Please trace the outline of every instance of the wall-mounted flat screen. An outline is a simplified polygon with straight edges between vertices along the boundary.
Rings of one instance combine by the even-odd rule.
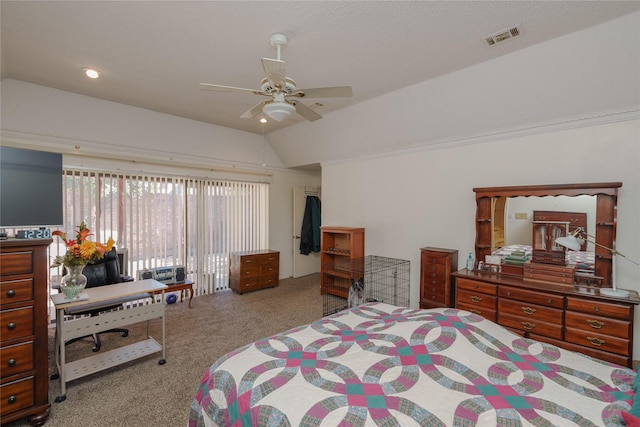
[[[62,167],[62,154],[37,151],[1,146],[0,151],[0,227],[7,228],[54,226],[63,226]]]

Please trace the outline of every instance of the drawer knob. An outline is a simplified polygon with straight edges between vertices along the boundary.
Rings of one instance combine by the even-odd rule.
[[[17,363],[15,359],[11,358],[13,359],[9,359],[7,363],[8,367],[14,367],[16,364]]]
[[[602,346],[605,342],[606,341],[593,337],[586,337],[587,340],[592,344],[596,346]]]
[[[12,330],[16,329],[16,323],[12,322],[10,322],[7,326],[8,330]]]
[[[481,297],[475,296],[471,296],[470,298],[473,302],[477,303],[481,301],[482,299]]]
[[[511,296],[511,292],[509,290],[506,294],[507,296]]]
[[[595,312],[599,312],[600,310],[601,309],[597,306],[595,306],[594,309]]]
[[[528,315],[532,315],[537,311],[533,308],[529,307],[521,307],[522,311],[526,314]]]
[[[552,300],[551,299],[547,299],[547,304],[550,304],[548,305],[552,304]]]
[[[17,402],[17,397],[15,395],[11,395],[8,399],[8,403],[11,404],[13,404]]]
[[[525,330],[533,330],[535,328],[535,324],[533,324],[529,322],[521,322],[522,325]]]
[[[6,292],[7,297],[12,298],[13,296],[14,298],[16,294],[15,290],[11,289]]]
[[[604,324],[606,323],[595,320],[587,320],[587,322],[591,327],[596,329],[600,329],[606,325]]]

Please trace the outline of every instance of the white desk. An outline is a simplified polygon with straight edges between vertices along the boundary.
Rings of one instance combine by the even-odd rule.
[[[62,293],[53,295],[51,299],[55,306],[56,316],[55,363],[57,374],[52,375],[52,380],[59,376],[61,383],[61,395],[55,398],[56,403],[66,400],[66,383],[74,380],[148,355],[162,350],[162,357],[158,363],[162,366],[165,362],[165,333],[164,296],[159,304],[152,296],[153,293],[164,293],[167,286],[153,279],[140,280],[84,289],[84,293],[88,294],[89,300],[80,300],[66,301]],[[94,355],[75,361],[67,363],[65,359],[65,343],[72,339],[147,320],[147,339],[109,351],[99,352]],[[97,316],[73,319],[65,321],[65,309],[75,306],[105,302],[122,298],[132,298],[136,296],[150,299],[143,304],[121,310],[102,313]],[[162,317],[162,345],[149,336],[149,325],[148,320]]]

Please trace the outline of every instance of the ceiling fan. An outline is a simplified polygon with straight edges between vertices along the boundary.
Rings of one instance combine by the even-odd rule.
[[[298,89],[294,80],[286,76],[285,69],[285,62],[280,59],[281,50],[287,45],[288,41],[287,35],[275,33],[270,38],[270,43],[277,49],[277,59],[261,58],[266,77],[262,80],[260,89],[249,89],[204,83],[200,84],[201,90],[240,93],[248,93],[270,98],[259,103],[240,116],[242,118],[253,118],[262,112],[276,121],[281,121],[289,117],[296,112],[309,121],[314,121],[323,117],[301,102],[298,98],[352,97],[352,88],[348,86],[327,87],[303,89]]]

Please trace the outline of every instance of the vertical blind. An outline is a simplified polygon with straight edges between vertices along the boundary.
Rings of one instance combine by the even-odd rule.
[[[264,248],[268,246],[268,184],[262,183],[146,175],[130,175],[115,173],[96,173],[68,169],[63,174],[64,214],[64,231],[71,236],[75,234],[75,228],[84,220],[97,241],[104,242],[112,236],[119,248],[127,248],[128,273],[136,278],[139,269],[182,265],[186,267],[187,277],[195,282],[196,294],[211,293],[228,288],[228,256],[230,252]],[[54,239],[50,256],[64,253],[65,248],[60,239]]]

